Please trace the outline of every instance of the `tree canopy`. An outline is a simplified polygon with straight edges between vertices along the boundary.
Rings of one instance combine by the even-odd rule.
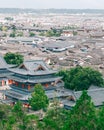
[[[62,30],[58,31],[56,29],[53,29],[49,30],[45,32],[42,32],[41,31],[40,36],[53,37],[57,37],[61,36]]]
[[[29,32],[29,36],[32,37],[36,36],[35,35],[35,33],[33,32]]]
[[[33,125],[34,121],[35,123],[37,118],[35,115],[27,115],[26,112],[25,108],[23,108],[23,106],[21,102],[19,100],[14,106],[12,110],[12,117],[16,118],[15,119],[14,125],[15,124],[16,124],[15,129],[18,129],[19,127],[19,130],[34,130],[35,129]]]
[[[11,34],[10,32],[10,37],[16,37],[16,34],[14,30]]]
[[[94,106],[91,100],[91,98],[92,97],[88,96],[87,91],[83,91],[83,92],[80,98],[78,99],[80,100],[77,100],[75,107],[71,110],[68,122],[65,124],[64,129],[65,130],[97,130],[97,118]]]
[[[99,130],[103,130],[104,128],[104,105],[103,105],[98,114],[98,128]]]
[[[17,53],[13,53],[9,52],[10,53],[6,53],[4,56],[4,58],[8,64],[14,64],[18,66],[22,63],[23,63],[24,58],[23,57],[22,55]]]
[[[101,73],[98,71],[88,67],[82,68],[84,67],[75,67],[77,68],[73,68],[69,70],[61,70],[58,74],[61,76],[63,76],[63,80],[65,84],[65,87],[69,89],[76,90],[87,90],[91,85],[95,85],[101,87],[103,87],[104,85],[104,80]]]
[[[41,84],[36,84],[38,85],[35,85],[34,91],[31,95],[31,98],[29,98],[29,102],[33,110],[38,110],[47,108],[48,104],[49,104],[49,100],[47,96],[45,95],[45,91],[43,89]]]
[[[24,108],[22,103],[20,101],[18,102],[13,106],[9,106],[5,104],[0,104],[0,130],[103,130],[104,128],[104,106],[101,106],[103,107],[99,109],[99,108],[96,109],[93,104],[89,95],[88,97],[87,91],[83,91],[82,95],[80,97],[76,102],[76,105],[70,110],[66,110],[63,108],[59,108],[61,107],[57,104],[60,102],[56,102],[59,100],[55,100],[54,104],[51,104],[53,105],[49,107],[44,115],[43,119],[40,121],[38,117],[37,117],[34,112],[34,116],[30,111],[28,114],[27,109],[28,108]]]
[[[64,122],[65,124],[68,118],[69,120],[68,115],[69,117],[69,111],[62,108],[58,108],[57,110],[53,108],[54,109],[49,109],[46,113],[45,117],[43,118],[42,122],[38,122],[38,129],[41,130],[62,130],[64,125]]]

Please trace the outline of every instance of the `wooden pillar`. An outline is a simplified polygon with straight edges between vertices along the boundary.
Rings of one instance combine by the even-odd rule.
[[[10,85],[11,84],[13,83],[13,80],[8,80]]]
[[[8,84],[10,84],[10,80],[8,80]]]
[[[28,90],[32,89],[31,88],[30,84],[29,86],[28,84]]]
[[[23,84],[22,84],[22,85],[23,90],[25,85]]]
[[[18,86],[18,82],[16,82],[16,86]]]
[[[45,84],[45,87],[48,88],[50,86],[47,84]]]

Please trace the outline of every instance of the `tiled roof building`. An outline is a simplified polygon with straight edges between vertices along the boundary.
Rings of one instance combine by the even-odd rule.
[[[29,96],[30,96],[32,91],[34,90],[34,86],[39,83],[41,83],[43,87],[46,91],[49,90],[53,90],[59,87],[63,87],[63,83],[61,79],[63,77],[59,77],[55,75],[57,72],[58,71],[54,71],[48,68],[44,62],[39,60],[40,61],[36,60],[38,61],[26,61],[17,68],[10,68],[9,71],[12,72],[12,75],[9,75],[8,78],[10,82],[10,85],[12,89],[7,91],[6,92],[6,96],[15,100],[18,100],[27,101]]]
[[[9,84],[8,83],[7,75],[11,74],[10,73],[8,69],[10,67],[5,61],[1,55],[0,57],[0,86],[4,86]]]

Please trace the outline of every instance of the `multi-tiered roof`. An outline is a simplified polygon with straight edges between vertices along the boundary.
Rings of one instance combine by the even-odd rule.
[[[55,71],[51,69],[48,68],[46,64],[42,61],[38,60],[40,61],[36,60],[38,61],[26,61],[17,68],[8,69],[13,73],[13,74],[9,76],[8,75],[9,80],[12,80],[11,87],[12,89],[6,92],[6,96],[13,99],[20,100],[24,100],[22,101],[26,100],[27,101],[29,96],[34,89],[34,86],[39,83],[41,83],[43,87],[45,90],[49,90],[56,89],[58,87],[63,87],[63,83],[61,79],[63,77],[56,76],[57,71]]]
[[[26,83],[44,83],[58,80],[61,78],[54,75],[57,71],[52,71],[54,70],[49,69],[43,61],[26,61],[17,68],[10,69],[11,73],[12,71],[13,73],[14,74],[8,77],[19,82]]]

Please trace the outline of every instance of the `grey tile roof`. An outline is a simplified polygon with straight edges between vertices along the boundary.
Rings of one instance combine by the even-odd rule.
[[[8,79],[16,80],[14,81],[25,83],[28,81],[25,79],[24,79],[10,75],[9,74]]]
[[[60,87],[59,91],[52,90],[50,91],[46,91],[46,95],[47,95],[49,99],[56,98],[66,97],[72,95],[72,92],[71,91],[67,91],[61,90],[61,89]]]
[[[0,56],[0,69],[8,68],[8,66],[6,62],[2,56]]]
[[[70,41],[71,42],[67,41],[61,41],[63,42],[59,41],[61,42],[51,41],[50,42],[46,42],[40,45],[41,47],[48,48],[71,48],[73,44],[73,46],[77,43]]]
[[[66,99],[62,99],[61,102],[63,104],[66,106],[73,107],[75,106],[75,102],[74,101],[70,101]]]
[[[3,98],[0,102],[1,103],[5,104],[9,104],[13,103],[13,100],[9,99],[4,100],[6,99],[3,100]]]
[[[14,73],[25,75],[45,75],[50,74],[54,74],[58,71],[49,70],[45,71],[33,71],[25,70],[17,68],[13,68],[15,69],[10,69],[8,70]]]
[[[31,83],[43,83],[56,81],[61,79],[63,77],[55,77],[49,78],[51,77],[47,78],[49,77],[45,78],[33,79],[24,79],[14,76],[10,75],[12,76],[8,76],[9,79],[12,79],[16,81],[26,83],[26,82]]]
[[[94,89],[88,90],[88,95],[91,96],[92,102],[93,102],[95,106],[99,106],[103,105],[104,99],[104,88],[97,88],[99,89]],[[77,91],[79,92],[74,92],[74,95],[76,99],[79,99],[80,95],[81,97],[82,91]]]
[[[45,63],[41,60],[37,61],[39,60],[34,60],[36,61],[26,61],[22,64],[24,65],[26,69],[22,69],[18,67],[19,68],[15,68],[11,69],[13,68],[9,69],[11,72],[12,72],[25,75],[39,75],[52,74],[56,73],[58,71],[54,71],[48,68]],[[36,71],[36,69],[40,66],[41,66],[45,69],[44,70],[40,70]]]
[[[35,61],[31,60],[33,61],[29,60],[31,61],[26,61],[23,63],[27,69],[32,71],[36,69],[37,69],[37,68],[40,64],[45,70],[49,70],[49,69],[46,65],[42,60],[33,60]]]
[[[31,93],[29,93],[16,89],[12,89],[14,88],[11,89],[6,91],[5,95],[11,97],[11,98],[15,98],[21,100],[28,100],[29,97],[31,97]],[[56,97],[57,98],[58,98],[69,96],[73,94],[69,92],[67,92],[63,93],[62,91],[58,92],[57,92],[54,90],[47,90],[49,91],[45,91],[45,94],[49,97],[47,98],[52,99]]]
[[[15,38],[9,38],[8,37],[7,42],[32,42],[36,40],[38,40],[38,38],[28,37],[17,37]]]
[[[29,100],[27,99],[32,96],[30,95],[32,94],[24,92],[19,90],[13,89],[9,89],[11,90],[6,91],[5,95],[11,98],[14,98],[20,100]]]

